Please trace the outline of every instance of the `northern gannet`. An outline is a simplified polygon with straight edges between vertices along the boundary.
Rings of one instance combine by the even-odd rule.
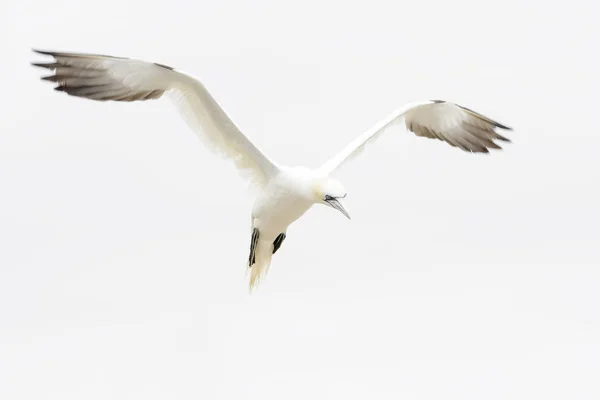
[[[421,137],[438,139],[467,152],[488,153],[490,149],[501,149],[495,141],[511,141],[495,132],[497,128],[507,130],[512,129],[463,106],[443,100],[430,100],[411,103],[401,106],[350,143],[341,151],[318,168],[299,166],[292,167],[279,164],[268,157],[240,131],[199,80],[188,74],[162,64],[127,58],[93,54],[33,50],[39,54],[52,56],[54,61],[47,63],[32,63],[32,65],[52,70],[53,74],[41,79],[59,84],[54,89],[75,96],[100,101],[140,101],[160,98],[168,92],[187,124],[211,150],[234,162],[235,166],[254,184],[258,192],[251,214],[251,240],[247,268],[250,272],[249,289],[253,289],[268,270],[273,256],[280,248],[285,239],[288,227],[315,204],[321,204],[335,209],[350,218],[341,201],[347,194],[341,182],[331,176],[341,165],[361,152],[366,143],[374,141],[389,126],[404,119],[407,130]]]

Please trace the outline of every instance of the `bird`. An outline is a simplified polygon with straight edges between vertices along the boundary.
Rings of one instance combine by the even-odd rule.
[[[247,274],[249,291],[253,291],[268,272],[273,257],[280,249],[287,237],[288,228],[315,205],[323,205],[338,211],[349,220],[350,216],[343,203],[347,195],[346,187],[333,175],[339,168],[362,152],[366,144],[374,142],[389,127],[403,121],[407,131],[419,137],[435,139],[468,153],[486,153],[503,148],[496,142],[512,142],[507,138],[499,134],[497,130],[512,131],[512,129],[473,110],[450,101],[440,100],[425,100],[403,104],[362,133],[331,158],[316,168],[279,164],[269,157],[248,137],[240,130],[199,79],[178,69],[162,64],[138,59],[88,53],[62,52],[32,49],[35,53],[53,58],[44,62],[31,62],[33,66],[49,70],[53,73],[40,79],[56,83],[54,89],[72,96],[99,101],[115,101],[128,102],[152,100],[169,97],[188,126],[211,151],[232,163],[256,191],[250,217],[250,238],[249,253],[245,268]]]

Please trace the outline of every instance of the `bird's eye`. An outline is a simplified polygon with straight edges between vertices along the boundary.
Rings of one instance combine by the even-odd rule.
[[[334,199],[335,198],[329,195],[325,195],[325,201],[329,201]]]

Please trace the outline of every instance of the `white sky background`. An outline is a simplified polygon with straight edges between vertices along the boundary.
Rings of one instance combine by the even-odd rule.
[[[451,1],[388,2],[254,1],[24,1],[9,0],[1,5],[0,32],[2,39],[0,154],[0,399],[328,399],[596,399],[600,397],[600,208],[597,110],[599,83],[597,6],[592,2]],[[164,63],[198,76],[242,130],[277,161],[316,166],[402,103],[429,98],[453,100],[515,128],[504,151],[485,156],[468,154],[440,142],[413,137],[400,127],[391,131],[338,174],[349,190],[347,205],[353,221],[326,207],[316,207],[291,227],[267,277],[252,297],[243,273],[250,241],[249,216],[253,199],[235,169],[206,150],[166,100],[136,103],[101,103],[65,96],[37,78],[46,72],[30,67],[32,47],[133,57]]]

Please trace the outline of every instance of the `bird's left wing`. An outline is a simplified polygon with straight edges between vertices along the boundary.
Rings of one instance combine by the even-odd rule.
[[[351,142],[340,152],[326,162],[320,169],[326,173],[331,173],[343,164],[361,153],[367,143],[372,142],[378,137],[390,126],[404,119],[406,128],[417,136],[441,140],[453,146],[468,152],[488,153],[490,149],[500,149],[499,145],[493,141],[497,140],[509,142],[508,139],[495,132],[497,128],[509,130],[512,129],[465,107],[449,102],[438,100],[410,103],[397,109],[370,129]]]
[[[47,63],[32,63],[36,66],[52,70],[55,73],[42,79],[57,83],[56,90],[65,92],[70,95],[100,101],[140,101],[160,98],[167,92],[174,94],[174,102],[184,119],[197,135],[211,150],[233,161],[238,168],[257,186],[262,186],[271,177],[277,174],[278,166],[272,161],[241,132],[199,80],[182,72],[161,64],[120,57],[79,53],[65,53],[33,50],[41,54],[53,56],[54,62]]]

